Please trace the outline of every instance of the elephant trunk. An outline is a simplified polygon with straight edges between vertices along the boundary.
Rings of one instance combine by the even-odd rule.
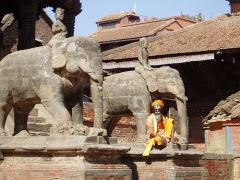
[[[180,142],[182,144],[187,144],[188,142],[188,119],[187,115],[186,100],[183,100],[183,101],[177,98],[175,98],[175,99],[177,106],[179,119],[180,125],[180,133],[181,137]]]
[[[103,94],[102,92],[103,78],[102,74],[98,74],[100,75],[94,75],[95,78],[93,80],[92,78],[90,79],[91,87],[91,92],[93,104],[94,114],[94,127],[97,128],[103,128]],[[97,81],[95,80],[96,78],[97,80]]]

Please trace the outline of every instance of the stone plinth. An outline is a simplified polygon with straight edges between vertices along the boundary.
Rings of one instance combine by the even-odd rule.
[[[131,167],[133,174],[133,179],[146,180],[154,179],[169,180],[181,179],[183,180],[187,179],[196,180],[203,180],[208,179],[208,170],[201,166],[200,161],[203,155],[203,153],[196,151],[193,147],[189,147],[188,150],[181,151],[176,145],[171,145],[170,143],[167,147],[161,150],[156,149],[152,150],[149,157],[143,157],[142,154],[145,147],[142,145],[137,145],[131,148],[131,149],[124,157],[124,163],[128,164],[129,167]]]
[[[68,179],[81,180],[88,180],[97,179],[106,180],[110,178],[122,180],[130,180],[132,176],[131,169],[120,161],[120,158],[129,151],[130,148],[123,146],[115,146],[106,144],[105,138],[99,137],[69,136],[57,136],[55,137],[8,137],[0,139],[0,150],[3,156],[0,166],[0,179],[34,180],[38,179],[42,180],[53,179],[70,180]]]

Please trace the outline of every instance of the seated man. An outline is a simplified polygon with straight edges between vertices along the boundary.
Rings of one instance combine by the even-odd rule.
[[[161,145],[165,146],[168,145],[166,144],[175,140],[177,136],[174,130],[174,120],[171,118],[164,117],[161,113],[161,109],[162,110],[164,106],[164,102],[161,100],[156,100],[152,103],[153,113],[147,118],[146,122],[147,130],[147,136],[148,140],[145,151],[144,150],[143,156],[149,156],[149,154],[153,146],[157,146]]]

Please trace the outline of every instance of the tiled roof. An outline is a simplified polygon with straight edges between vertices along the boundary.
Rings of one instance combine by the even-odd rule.
[[[210,120],[215,120],[213,119],[220,120],[228,118],[239,118],[240,116],[240,91],[236,92],[238,93],[233,94],[230,96],[226,98],[226,100],[221,101],[207,116],[205,119],[205,121]]]
[[[196,22],[187,18],[176,16],[178,17],[173,17],[156,20],[147,21],[136,23],[129,24],[121,26],[121,27],[109,29],[107,30],[102,30],[97,32],[90,36],[99,42],[101,43],[108,42],[119,41],[123,41],[131,39],[137,39],[143,37],[155,35],[155,34],[171,24],[175,22],[179,19],[181,19],[187,21],[191,23],[195,23]]]
[[[186,27],[176,31],[154,37],[149,40],[149,54],[150,58],[153,57],[171,56],[181,54],[191,54],[205,52],[216,52],[220,50],[236,48],[240,48],[240,16],[229,16],[225,15],[206,21],[197,23]],[[112,60],[124,60],[132,58],[137,60],[137,56],[139,44],[138,42],[107,51],[103,52],[103,57],[105,61]]]
[[[118,20],[126,16],[137,16],[137,14],[133,12],[119,12],[121,13],[117,13],[109,16],[103,17],[97,21],[97,23],[104,22],[106,22]]]

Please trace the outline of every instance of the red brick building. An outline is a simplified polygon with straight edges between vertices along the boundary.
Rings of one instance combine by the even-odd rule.
[[[239,91],[227,97],[225,100],[220,101],[217,105],[208,115],[205,119],[204,123],[205,135],[205,139],[206,153],[233,154],[232,162],[233,170],[233,179],[240,179],[240,146],[239,142],[240,136],[240,91]]]
[[[231,10],[231,13],[235,15],[239,13],[240,11],[240,1],[238,0],[226,0],[229,1],[230,6]]]
[[[147,18],[143,21],[140,20],[140,16],[133,12],[127,13],[129,12],[118,13],[113,15],[104,17],[97,21],[98,31],[90,36],[99,42],[101,46],[102,51],[104,51],[115,48],[134,42],[138,41],[142,37],[152,37],[169,32],[177,30],[196,23],[196,21],[190,18],[184,16],[180,16],[158,19],[160,18]]]

